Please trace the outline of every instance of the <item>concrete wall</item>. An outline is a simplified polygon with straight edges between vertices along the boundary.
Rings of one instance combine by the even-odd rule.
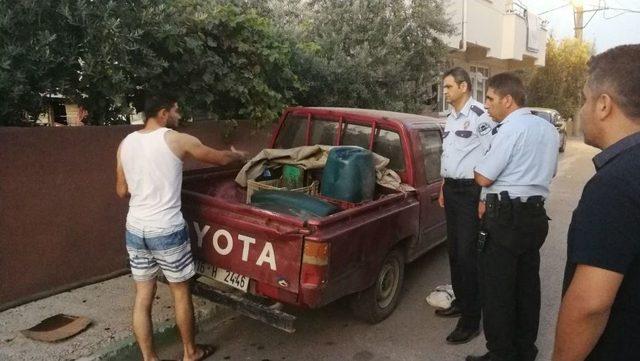
[[[88,127],[0,128],[0,310],[41,297],[127,272],[127,259],[123,238],[127,202],[115,196],[115,153],[120,142],[128,133],[141,128],[137,126]],[[197,136],[206,144],[218,148],[226,148],[232,145],[255,153],[268,144],[270,129],[252,131],[245,122],[241,124],[225,139],[222,135],[230,129],[217,122],[197,122],[180,130]],[[185,169],[205,166],[195,162],[186,162]]]
[[[502,36],[504,29],[503,19],[505,10],[504,1],[498,1],[498,3],[492,3],[485,0],[467,0],[467,43],[481,46],[488,49],[486,56],[489,57],[501,59],[503,45]]]

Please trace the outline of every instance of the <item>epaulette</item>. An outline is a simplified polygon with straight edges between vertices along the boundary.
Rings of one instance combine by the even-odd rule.
[[[470,108],[470,110],[474,112],[477,116],[480,116],[484,114],[484,110],[475,105],[471,105]]]

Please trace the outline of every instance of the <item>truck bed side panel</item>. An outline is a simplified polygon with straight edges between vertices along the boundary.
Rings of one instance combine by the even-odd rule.
[[[378,271],[385,257],[399,242],[418,235],[419,226],[418,222],[419,206],[417,200],[411,196],[380,208],[363,212],[353,218],[325,227],[321,227],[306,239],[330,243],[330,254],[327,280],[320,299],[311,299],[320,295],[316,292],[308,292],[303,287],[302,292],[303,302],[312,307],[318,307],[349,294],[363,290],[371,286],[375,282]]]

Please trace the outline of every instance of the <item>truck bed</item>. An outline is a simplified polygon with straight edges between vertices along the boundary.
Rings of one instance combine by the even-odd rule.
[[[189,224],[195,257],[217,267],[250,277],[252,281],[248,292],[269,297],[284,302],[301,306],[316,307],[343,296],[348,292],[359,291],[354,285],[361,284],[365,274],[372,274],[368,268],[379,266],[374,262],[369,262],[368,258],[381,259],[376,250],[385,250],[392,245],[377,248],[375,235],[383,235],[383,240],[400,239],[416,232],[417,223],[405,220],[417,219],[418,206],[414,196],[400,192],[380,195],[376,200],[324,217],[304,220],[288,215],[275,213],[246,204],[246,190],[235,183],[236,169],[217,170],[209,169],[186,173],[183,182],[183,205],[184,215]],[[326,276],[332,283],[328,293],[313,291],[305,294],[305,284],[302,273],[304,240],[320,243],[330,243],[331,263]],[[225,236],[234,244],[229,253],[225,255],[227,244]],[[220,243],[217,250],[214,245],[216,239]],[[355,265],[351,258],[358,260]]]
[[[254,214],[258,212],[263,215],[267,215],[285,223],[290,223],[297,226],[311,225],[316,226],[327,225],[347,217],[352,217],[363,211],[383,205],[398,199],[404,198],[404,193],[381,187],[377,189],[375,199],[352,208],[344,209],[330,216],[314,218],[306,222],[293,216],[268,211],[246,204],[246,196],[247,190],[236,183],[234,179],[238,171],[237,169],[230,169],[206,168],[193,171],[185,172],[183,183],[183,195],[190,197],[197,195],[200,200],[206,199],[210,203],[217,205],[224,205],[242,214]]]

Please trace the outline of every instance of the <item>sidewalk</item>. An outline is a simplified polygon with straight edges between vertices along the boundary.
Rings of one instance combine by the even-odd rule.
[[[0,312],[0,360],[14,361],[23,360],[137,360],[140,356],[131,331],[131,316],[134,293],[134,286],[129,274],[66,292]],[[88,317],[93,322],[86,330],[75,336],[57,343],[49,343],[32,340],[22,335],[19,331],[32,327],[44,319],[60,313]],[[177,330],[175,324],[171,296],[167,285],[158,282],[158,289],[153,309],[154,339],[158,348],[177,340]],[[194,296],[194,304],[198,329],[206,328],[229,311],[208,301]]]

